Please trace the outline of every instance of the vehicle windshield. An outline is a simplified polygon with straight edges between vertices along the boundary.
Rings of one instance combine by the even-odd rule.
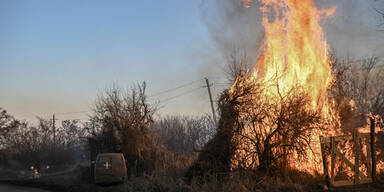
[[[103,156],[99,156],[98,160],[97,161],[98,164],[102,164],[103,163],[108,162],[115,165],[122,165],[123,161],[123,160],[121,156],[111,155],[107,155]]]

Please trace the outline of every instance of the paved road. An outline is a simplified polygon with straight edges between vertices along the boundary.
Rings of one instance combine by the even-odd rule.
[[[19,186],[13,185],[0,183],[0,192],[50,192],[45,190],[34,188],[23,187]]]

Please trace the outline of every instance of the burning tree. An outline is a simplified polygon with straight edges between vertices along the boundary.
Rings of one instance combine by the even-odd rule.
[[[219,103],[222,118],[220,122],[217,135],[200,155],[199,161],[193,168],[197,167],[205,170],[210,168],[217,171],[226,171],[236,169],[252,169],[261,168],[261,170],[268,171],[270,167],[279,163],[295,168],[312,172],[317,171],[321,172],[321,166],[319,136],[329,134],[329,130],[337,130],[339,127],[337,115],[334,111],[328,97],[328,91],[333,82],[333,78],[327,44],[320,23],[323,17],[333,14],[335,8],[318,10],[312,0],[297,1],[293,0],[260,0],[261,4],[262,21],[265,31],[264,41],[260,48],[259,57],[252,71],[248,73],[239,73],[231,88],[223,93]],[[212,157],[220,158],[219,163]],[[303,160],[299,167],[298,160]],[[246,6],[251,6],[248,0]]]
[[[323,122],[322,110],[312,110],[310,97],[306,94],[301,86],[294,86],[291,90],[284,94],[280,93],[278,81],[269,81],[267,85],[259,82],[249,81],[249,74],[239,75],[231,90],[228,90],[223,93],[219,102],[219,106],[222,118],[219,123],[219,129],[215,138],[209,142],[201,154],[198,162],[190,171],[198,172],[211,169],[218,172],[226,172],[231,170],[240,169],[253,170],[258,168],[264,172],[268,172],[271,167],[282,166],[293,166],[296,160],[308,160],[308,156],[313,159],[316,153],[313,142],[319,139],[313,134],[326,129]],[[266,90],[272,88],[276,89],[279,93],[277,97],[272,98],[264,94]]]
[[[306,159],[308,155],[312,155],[313,151],[311,143],[315,140],[312,136],[314,131],[324,130],[322,120],[321,111],[310,109],[311,101],[309,96],[304,91],[302,87],[296,86],[284,94],[280,93],[280,88],[278,82],[271,82],[268,86],[255,82],[247,82],[245,77],[241,77],[243,80],[238,79],[232,88],[231,99],[236,104],[234,108],[239,114],[234,125],[234,136],[233,141],[237,146],[235,155],[232,158],[232,163],[231,168],[255,168],[259,166],[263,171],[268,171],[270,167],[278,164],[286,165],[290,158],[296,157],[300,159]],[[262,93],[266,90],[272,87],[279,93],[277,97],[271,98]]]

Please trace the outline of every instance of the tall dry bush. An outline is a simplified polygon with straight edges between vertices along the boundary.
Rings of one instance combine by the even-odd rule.
[[[157,109],[148,103],[146,93],[146,83],[144,82],[133,87],[127,91],[122,90],[116,86],[113,86],[105,90],[98,98],[93,107],[94,112],[92,117],[93,125],[98,130],[98,134],[109,138],[110,142],[106,143],[107,146],[112,153],[115,148],[115,144],[121,146],[121,150],[125,155],[130,169],[133,174],[139,174],[153,170],[154,163],[155,147],[153,141],[153,115],[156,110]]]
[[[197,150],[201,149],[211,138],[215,131],[215,123],[209,115],[205,115],[200,117],[182,116],[168,116],[160,119],[156,121],[155,126],[156,132],[157,144],[162,145],[170,152],[174,153],[183,154],[193,154]]]
[[[156,120],[155,125],[155,129],[156,133],[154,137],[157,148],[156,163],[156,170],[155,174],[164,174],[171,178],[176,179],[182,178],[185,172],[193,163],[197,159],[197,155],[199,151],[213,135],[215,128],[215,124],[212,118],[208,114],[200,117],[182,116],[169,116]]]

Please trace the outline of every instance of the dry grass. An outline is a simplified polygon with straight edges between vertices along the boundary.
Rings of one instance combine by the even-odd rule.
[[[277,172],[269,175],[265,175],[257,172],[241,171],[232,172],[220,175],[216,174],[216,175],[209,178],[205,178],[204,181],[209,181],[199,184],[198,182],[192,183],[190,187],[192,191],[234,191],[241,192],[264,191],[272,191],[270,192],[279,191],[314,191],[321,190],[321,178],[317,176],[313,176],[293,170],[284,173],[275,171]]]
[[[378,176],[378,182],[375,184],[370,184],[348,187],[330,188],[329,190],[325,190],[323,186],[324,182],[320,174],[315,176],[309,174],[293,170],[280,171],[272,172],[266,176],[256,172],[240,171],[234,171],[230,173],[222,174],[206,175],[202,180],[194,179],[190,185],[186,184],[180,176],[169,174],[165,172],[154,172],[150,175],[146,175],[130,178],[125,184],[121,184],[104,186],[97,186],[91,183],[83,183],[73,181],[72,185],[67,182],[71,179],[68,177],[64,183],[56,181],[55,183],[51,182],[36,181],[35,183],[29,183],[28,186],[40,187],[48,190],[55,191],[78,192],[107,192],[111,191],[118,192],[129,192],[133,191],[154,192],[172,191],[179,192],[197,192],[204,191],[208,192],[215,191],[232,192],[230,191],[241,192],[275,192],[282,191],[287,192],[292,191],[361,191],[365,192],[372,191],[384,191],[382,174]],[[80,177],[72,177],[74,181]],[[24,185],[26,183],[18,183]]]

